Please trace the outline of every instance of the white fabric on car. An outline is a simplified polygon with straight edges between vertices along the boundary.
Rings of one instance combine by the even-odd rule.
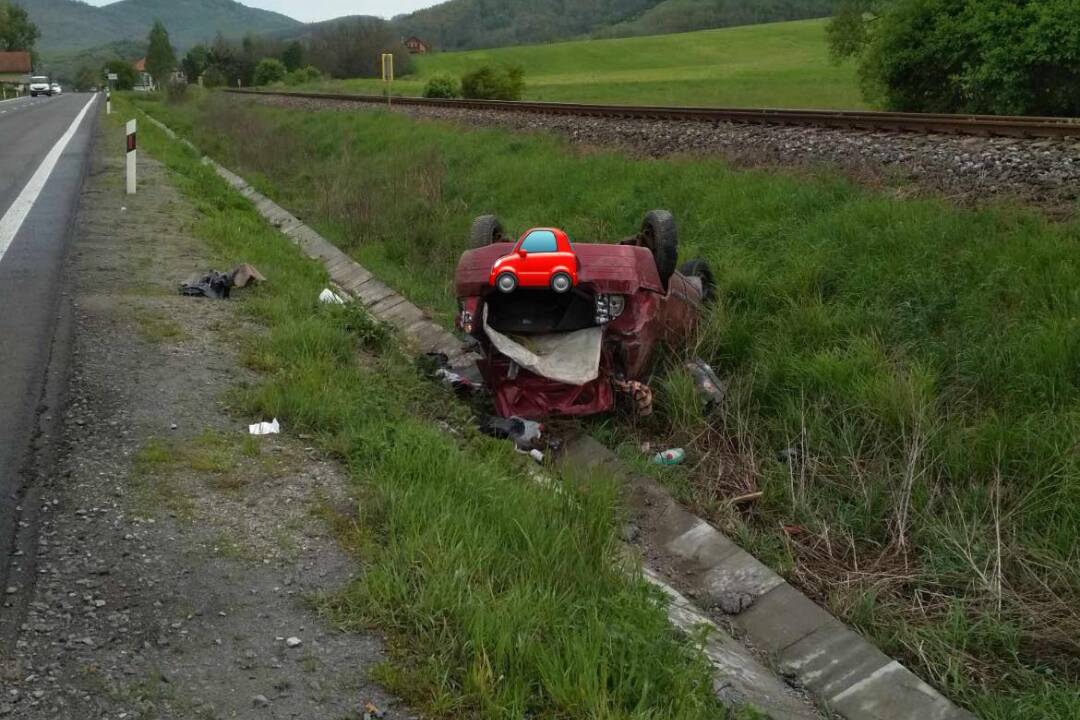
[[[488,314],[485,306],[484,315],[484,329],[493,346],[501,353],[515,362],[519,366],[545,378],[575,386],[584,385],[598,378],[603,334],[603,327],[596,327],[570,332],[522,336],[507,336],[491,328],[488,322]]]

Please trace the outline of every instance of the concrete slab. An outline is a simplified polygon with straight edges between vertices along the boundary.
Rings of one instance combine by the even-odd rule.
[[[824,698],[831,699],[892,662],[890,658],[853,631],[837,623],[827,623],[778,653],[778,666],[782,672],[798,679],[800,683]]]
[[[690,635],[704,626],[710,632],[702,649],[714,667],[714,690],[725,704],[735,707],[749,705],[775,720],[820,720],[821,716],[814,706],[780,680],[777,675],[752,656],[749,651],[697,609],[690,601],[669,585],[655,572],[646,569],[642,572],[646,580],[663,591],[668,598],[667,614],[670,622]]]
[[[368,305],[368,309],[371,314],[380,319],[385,319],[384,316],[387,311],[399,305],[407,303],[405,298],[396,293],[393,293],[375,302]]]
[[[426,317],[421,310],[411,303],[407,301],[377,313],[377,317],[401,330]]]
[[[706,522],[686,512],[690,525],[680,534],[664,545],[666,551],[695,565],[705,568],[712,568],[720,564],[737,552],[741,552],[739,547]]]
[[[356,290],[356,296],[366,307],[370,307],[387,297],[396,294],[393,290],[378,280],[373,278],[359,286]]]
[[[974,715],[956,706],[896,661],[890,663],[834,697],[829,702],[830,707],[848,720],[978,720]]]
[[[767,652],[778,653],[824,626],[843,627],[839,622],[804,595],[785,583],[781,583],[765,594],[757,598],[747,610],[731,618],[732,622],[758,647]]]

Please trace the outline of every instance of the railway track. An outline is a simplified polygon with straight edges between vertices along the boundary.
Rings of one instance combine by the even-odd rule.
[[[669,107],[656,106],[607,105],[547,102],[439,99],[394,96],[391,103],[402,106],[419,106],[626,119],[661,120],[692,122],[724,122],[769,125],[791,125],[881,131],[1029,138],[1080,138],[1080,118],[936,114],[798,109]],[[362,103],[387,103],[385,96],[327,93],[228,89],[229,93],[268,96],[278,96]]]

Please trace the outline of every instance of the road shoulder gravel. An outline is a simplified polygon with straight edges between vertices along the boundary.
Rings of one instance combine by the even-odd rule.
[[[369,701],[394,718],[409,714],[365,677],[383,658],[378,638],[340,632],[319,619],[310,600],[348,583],[356,569],[318,512],[329,507],[345,513],[353,505],[345,471],[294,437],[249,438],[244,419],[230,412],[229,396],[254,377],[240,362],[244,336],[261,331],[241,316],[238,303],[180,297],[178,283],[211,267],[212,257],[191,231],[199,215],[170,184],[164,167],[141,152],[139,194],[123,195],[123,155],[111,123],[101,123],[82,196],[67,274],[75,319],[70,380],[56,471],[42,486],[36,584],[5,588],[4,608],[13,613],[27,597],[18,640],[0,656],[0,715],[24,719],[281,717],[326,718],[361,717]],[[30,564],[25,554],[13,559],[17,565]]]

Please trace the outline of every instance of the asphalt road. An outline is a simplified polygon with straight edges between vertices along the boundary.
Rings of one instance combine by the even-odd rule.
[[[63,394],[49,388],[57,383],[52,378],[63,377],[66,364],[67,322],[71,309],[63,294],[63,265],[87,162],[93,125],[104,102],[85,93],[54,97],[24,98],[0,102],[0,593],[4,592],[9,570],[10,553],[23,516],[22,505],[33,479],[43,475],[39,463],[41,437],[49,433],[42,420],[51,421]]]

